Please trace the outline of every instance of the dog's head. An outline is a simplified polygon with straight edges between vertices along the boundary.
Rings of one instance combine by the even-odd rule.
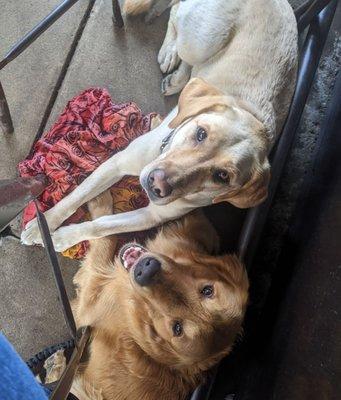
[[[124,305],[120,305],[120,314],[125,321],[125,330],[137,345],[153,360],[163,365],[176,369],[207,370],[224,356],[229,353],[237,336],[241,331],[241,327],[246,307],[248,294],[248,279],[244,268],[235,256],[211,256],[197,250],[180,235],[178,228],[169,235],[160,234],[157,240],[149,243],[144,247],[137,244],[129,244],[123,247],[116,262],[116,277],[111,284],[111,289],[107,293],[120,293]],[[105,325],[111,327],[118,323],[116,313],[108,313],[110,300],[106,299],[106,308]],[[115,320],[111,321],[112,316]]]
[[[147,192],[151,200],[157,204],[167,204],[179,198],[200,192],[205,194],[213,203],[227,201],[240,208],[246,208],[254,206],[260,203],[266,198],[269,179],[268,142],[264,126],[254,115],[250,107],[230,96],[225,95],[218,90],[201,79],[195,77],[186,86],[180,96],[178,106],[178,114],[169,125],[174,130],[168,139],[160,156],[144,168],[140,176],[141,184]]]
[[[104,269],[81,268],[75,279],[78,289],[77,301],[73,304],[78,326],[89,325],[93,327],[94,336],[109,343],[116,358],[125,359],[124,363],[138,363],[145,366],[145,360],[153,360],[155,365],[161,365],[191,377],[200,375],[215,364],[231,350],[236,338],[241,332],[248,296],[248,280],[246,270],[236,256],[227,255],[217,256],[210,255],[217,247],[219,241],[214,229],[198,210],[177,221],[163,226],[156,237],[143,246],[134,243],[125,245],[120,251],[113,264],[109,265]],[[98,253],[90,262],[101,262],[102,253]]]

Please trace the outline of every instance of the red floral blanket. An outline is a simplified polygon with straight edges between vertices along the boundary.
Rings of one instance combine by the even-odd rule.
[[[34,145],[29,156],[19,164],[20,176],[27,177],[43,174],[47,177],[48,185],[38,200],[39,209],[44,212],[53,206],[69,193],[103,162],[118,151],[122,150],[134,139],[150,130],[152,119],[156,114],[143,115],[135,103],[114,104],[107,91],[99,88],[92,88],[85,91],[72,99],[51,129]],[[146,206],[148,202],[147,196],[140,186],[137,177],[124,177],[121,181],[114,185],[111,190],[113,196],[115,213],[133,210]],[[83,258],[88,243],[83,242],[64,252],[64,255],[73,258]],[[88,219],[87,208],[83,206],[65,222],[65,225],[82,221]],[[35,206],[31,202],[24,211],[23,218],[23,227],[35,216]],[[147,234],[139,232],[119,235],[119,241],[122,243],[135,238],[142,240]]]

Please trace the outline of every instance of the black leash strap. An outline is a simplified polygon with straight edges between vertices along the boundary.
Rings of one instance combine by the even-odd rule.
[[[70,333],[75,342],[75,347],[70,360],[50,398],[50,400],[66,400],[72,385],[72,383],[82,356],[89,341],[91,329],[88,327],[82,328],[77,331],[76,326],[71,307],[67,294],[56,252],[55,251],[50,233],[46,219],[42,212],[39,211],[37,202],[35,202],[38,224],[45,248],[49,261],[53,271],[55,281],[62,307],[63,314]]]

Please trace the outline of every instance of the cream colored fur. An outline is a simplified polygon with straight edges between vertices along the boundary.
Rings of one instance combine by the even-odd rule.
[[[173,110],[159,127],[133,141],[128,147],[105,162],[95,171],[75,190],[49,211],[45,213],[57,251],[62,251],[80,241],[112,234],[146,229],[179,217],[198,207],[205,206],[218,201],[227,201],[241,208],[255,206],[266,198],[270,172],[268,155],[281,130],[288,111],[295,85],[297,62],[297,30],[295,17],[287,0],[185,0],[173,6],[165,39],[158,56],[161,70],[168,73],[162,84],[162,90],[166,95],[182,91],[179,102],[180,107]],[[138,175],[151,200],[149,206],[143,209],[57,229],[77,208],[121,179],[125,175]],[[151,171],[162,168],[167,173],[167,180],[173,189],[170,195],[163,198],[153,196],[148,183],[148,178]],[[36,220],[30,223],[22,234],[22,242],[26,244],[42,243]],[[125,7],[126,12],[134,13],[144,10],[148,3],[144,0],[126,0]],[[196,131],[200,127],[205,127],[208,139],[200,144],[196,142]],[[216,182],[215,177],[218,171],[224,171],[228,178],[225,182]],[[161,151],[162,142],[169,134],[174,134],[168,145]]]

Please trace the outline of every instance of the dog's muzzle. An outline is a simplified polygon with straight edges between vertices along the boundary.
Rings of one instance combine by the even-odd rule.
[[[147,184],[149,193],[150,193],[157,198],[163,198],[167,197],[172,193],[173,189],[171,185],[169,184],[167,176],[164,170],[160,169],[155,169],[149,173],[147,180]]]
[[[146,256],[148,257],[141,258],[137,263],[134,269],[134,276],[135,282],[141,286],[150,286],[154,282],[156,277],[161,270],[161,263],[155,258]]]

